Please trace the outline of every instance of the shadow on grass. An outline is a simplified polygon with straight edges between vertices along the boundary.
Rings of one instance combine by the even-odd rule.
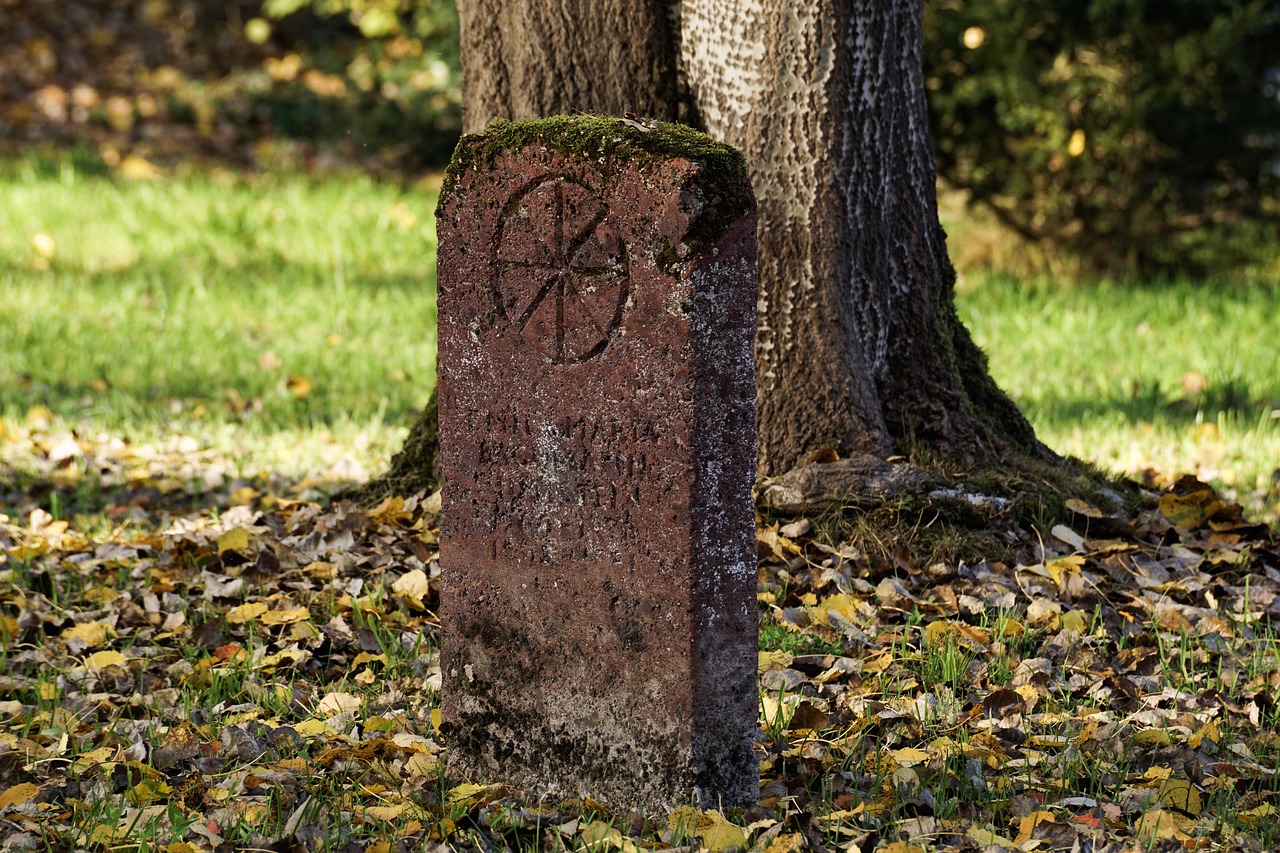
[[[56,520],[72,520],[79,516],[92,517],[103,525],[130,524],[148,528],[166,524],[171,517],[204,513],[215,508],[224,510],[243,502],[244,489],[253,489],[255,503],[302,499],[323,502],[359,484],[352,480],[304,478],[275,475],[228,479],[216,488],[208,489],[199,477],[183,482],[162,478],[124,482],[92,472],[78,472],[74,478],[5,468],[0,469],[0,512],[14,519],[26,519],[35,508],[47,512]]]
[[[1158,383],[1135,381],[1128,395],[1120,391],[1103,392],[1090,396],[1056,395],[1022,407],[1027,411],[1033,411],[1037,421],[1061,424],[1071,424],[1119,417],[1129,424],[1162,423],[1177,427],[1188,427],[1197,423],[1215,421],[1220,414],[1240,418],[1247,418],[1266,413],[1280,406],[1280,399],[1270,400],[1252,391],[1247,380],[1239,377],[1232,377],[1213,384],[1201,392],[1173,398],[1160,389]]]

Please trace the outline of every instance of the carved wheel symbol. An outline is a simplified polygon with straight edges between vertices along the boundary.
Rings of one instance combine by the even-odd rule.
[[[503,314],[527,344],[557,364],[586,361],[602,352],[621,323],[629,282],[629,265],[625,243],[608,219],[608,208],[592,190],[560,178],[550,178],[518,194],[505,206],[499,228],[498,253],[498,301]]]

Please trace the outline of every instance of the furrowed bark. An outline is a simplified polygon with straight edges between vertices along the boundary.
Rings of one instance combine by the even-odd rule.
[[[760,317],[756,343],[760,473],[781,473],[823,451],[881,461],[897,453],[927,458],[953,468],[1000,465],[1013,454],[1053,462],[1024,417],[990,378],[984,358],[955,314],[952,271],[938,214],[922,72],[922,3],[887,0],[684,0],[678,3],[571,0],[469,0],[460,5],[465,126],[476,131],[493,118],[519,119],[578,112],[639,115],[683,121],[743,150],[759,204]]]

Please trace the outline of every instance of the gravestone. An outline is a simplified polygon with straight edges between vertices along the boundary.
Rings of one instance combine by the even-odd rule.
[[[752,490],[756,460],[753,342],[757,293],[755,204],[740,153],[687,128],[592,117],[562,117],[517,123],[498,122],[458,144],[438,207],[439,419],[444,498],[441,534],[444,723],[450,775],[473,780],[502,781],[550,798],[589,795],[618,807],[658,812],[695,798],[704,805],[755,803],[757,797],[756,584]]]

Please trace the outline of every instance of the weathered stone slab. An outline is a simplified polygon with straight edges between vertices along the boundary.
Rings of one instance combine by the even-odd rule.
[[[486,133],[463,138],[447,176],[439,208],[439,397],[441,464],[445,485],[441,535],[444,721],[451,775],[510,783],[550,797],[588,794],[621,807],[658,812],[695,796],[704,804],[747,804],[756,800],[756,579],[751,491],[756,461],[753,342],[756,303],[755,206],[740,154],[686,128],[578,116],[490,126]]]

